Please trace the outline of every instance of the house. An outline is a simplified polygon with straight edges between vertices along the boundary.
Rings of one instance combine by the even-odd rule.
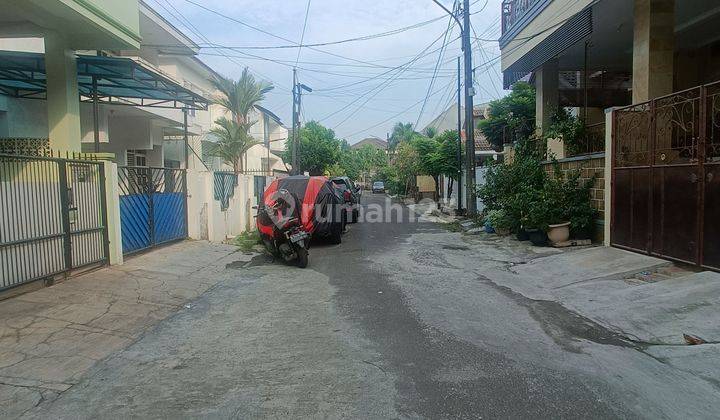
[[[382,150],[388,151],[389,147],[387,141],[377,137],[370,137],[361,140],[351,145],[351,149],[359,149],[367,145],[377,149]]]
[[[720,224],[713,222],[714,216],[720,213],[720,147],[719,114],[716,108],[720,63],[720,0],[503,0],[502,7],[501,61],[505,88],[520,80],[530,81],[536,88],[536,126],[540,134],[547,130],[554,112],[561,107],[569,108],[583,120],[588,133],[571,154],[563,140],[549,142],[548,148],[557,156],[563,169],[581,168],[585,176],[597,176],[593,197],[600,212],[604,243],[608,245],[720,270]]]
[[[251,132],[260,142],[247,153],[245,167],[255,171],[250,174],[228,173],[224,162],[204,163],[205,145],[215,140],[210,134],[215,119],[226,112],[211,101],[217,93],[209,80],[218,74],[196,57],[200,47],[144,2],[88,0],[81,2],[27,0],[21,4],[0,0],[2,28],[0,32],[0,187],[0,195],[16,197],[0,215],[0,224],[12,227],[0,233],[0,289],[71,273],[95,264],[121,264],[125,255],[189,237],[221,242],[240,233],[252,225],[252,210],[270,176],[286,171],[281,158],[271,151],[273,142],[283,142],[288,133],[276,115],[264,108],[257,108],[250,117],[258,121]],[[35,264],[24,266],[18,263],[31,257]]]
[[[484,172],[483,168],[491,161],[497,161],[502,159],[503,153],[495,150],[482,132],[476,128],[474,132],[475,148],[476,176],[476,183],[484,181]],[[453,104],[424,127],[423,132],[429,128],[434,128],[439,134],[449,130],[458,130],[458,104]],[[440,184],[441,182],[440,191],[441,199],[453,205],[457,202],[458,196],[458,190],[456,182],[451,189],[451,180],[447,177],[441,176]],[[489,103],[474,105],[473,112],[474,126],[477,127],[480,121],[485,119]],[[464,127],[465,116],[464,107],[459,107],[461,127]],[[462,150],[464,150],[465,138],[465,130],[461,129],[461,144]],[[477,205],[478,210],[481,211],[484,207],[478,198]],[[461,185],[465,185],[465,172],[462,173]],[[463,196],[463,206],[467,205]],[[450,197],[447,196],[450,191]]]
[[[0,17],[0,38],[36,38],[44,51],[46,81],[43,85],[47,105],[39,119],[48,127],[44,137],[49,139],[49,147],[58,150],[79,152],[81,135],[79,92],[76,50],[97,50],[136,49],[140,47],[141,38],[139,26],[138,1],[134,0],[119,2],[111,0],[91,0],[80,3],[57,0],[30,0],[23,2],[22,7],[16,2],[11,0],[1,0],[0,8],[3,12]],[[0,104],[0,128],[4,135],[12,135],[10,130],[16,129],[20,132],[33,129],[27,121],[9,121],[8,111],[16,105],[5,99]],[[18,93],[7,85],[2,88],[3,93]],[[16,88],[25,86],[19,83]]]

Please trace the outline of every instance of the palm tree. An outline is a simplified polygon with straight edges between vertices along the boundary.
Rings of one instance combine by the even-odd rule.
[[[253,146],[261,143],[249,135],[248,131],[255,121],[249,121],[248,114],[260,102],[265,99],[265,95],[274,88],[272,84],[261,81],[257,81],[246,67],[238,81],[218,76],[211,80],[214,86],[221,94],[214,98],[213,103],[222,106],[231,114],[231,120],[223,116],[215,121],[216,126],[210,131],[218,140],[210,151],[211,155],[222,158],[228,164],[232,166],[236,174],[244,171],[243,158],[248,150]]]
[[[424,132],[425,136],[429,138],[434,138],[437,134],[438,136],[438,131],[436,127],[429,126],[425,128]]]
[[[407,123],[397,122],[393,128],[393,131],[390,137],[389,145],[389,149],[394,150],[401,142],[410,141],[416,134],[411,123]]]
[[[243,71],[241,77],[237,81],[218,76],[211,81],[216,89],[222,94],[214,98],[214,103],[223,107],[232,114],[233,119],[240,124],[248,122],[248,113],[254,108],[256,104],[264,100],[267,93],[275,88],[271,83],[256,80],[246,67]]]
[[[225,162],[233,167],[233,171],[238,174],[244,171],[243,157],[250,148],[261,143],[248,134],[248,130],[252,124],[245,123],[239,124],[235,121],[222,117],[215,121],[216,127],[213,127],[210,132],[217,140],[212,146],[210,151],[210,155],[222,158]]]

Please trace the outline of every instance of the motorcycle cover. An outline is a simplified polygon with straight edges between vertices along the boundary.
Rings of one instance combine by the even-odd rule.
[[[263,195],[263,205],[268,206],[273,206],[278,195],[277,191],[285,189],[297,198],[296,203],[300,207],[293,212],[299,214],[301,224],[304,230],[315,237],[322,237],[329,236],[337,223],[341,223],[340,214],[342,199],[326,177],[316,176],[312,177],[304,176],[293,176],[274,180],[266,189]],[[275,231],[273,221],[268,218],[259,218],[257,220],[257,225],[261,234],[272,237]]]

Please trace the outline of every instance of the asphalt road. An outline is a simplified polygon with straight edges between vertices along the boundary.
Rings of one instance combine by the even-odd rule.
[[[260,257],[228,265],[221,282],[127,348],[98,364],[82,381],[53,402],[42,405],[30,415],[37,418],[200,417],[239,418],[532,418],[684,417],[684,412],[674,412],[673,388],[662,388],[662,379],[668,377],[663,364],[551,302],[531,301],[497,286],[482,275],[482,263],[491,256],[476,255],[455,235],[430,222],[410,222],[407,208],[395,212],[393,221],[374,223],[367,221],[351,225],[340,246],[317,244],[311,248],[309,269],[301,270]],[[365,209],[387,202],[385,195],[364,194]],[[378,219],[366,211],[367,219]]]

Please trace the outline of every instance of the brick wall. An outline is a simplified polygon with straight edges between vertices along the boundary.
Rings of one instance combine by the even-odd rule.
[[[581,170],[581,179],[586,180],[595,176],[595,181],[591,193],[591,199],[594,208],[598,210],[598,225],[595,231],[595,241],[602,242],[604,234],[603,226],[605,203],[605,157],[603,153],[584,156],[575,157],[558,160],[561,170],[565,173],[574,170]],[[545,170],[552,176],[554,173],[552,162],[546,162],[544,165]]]

